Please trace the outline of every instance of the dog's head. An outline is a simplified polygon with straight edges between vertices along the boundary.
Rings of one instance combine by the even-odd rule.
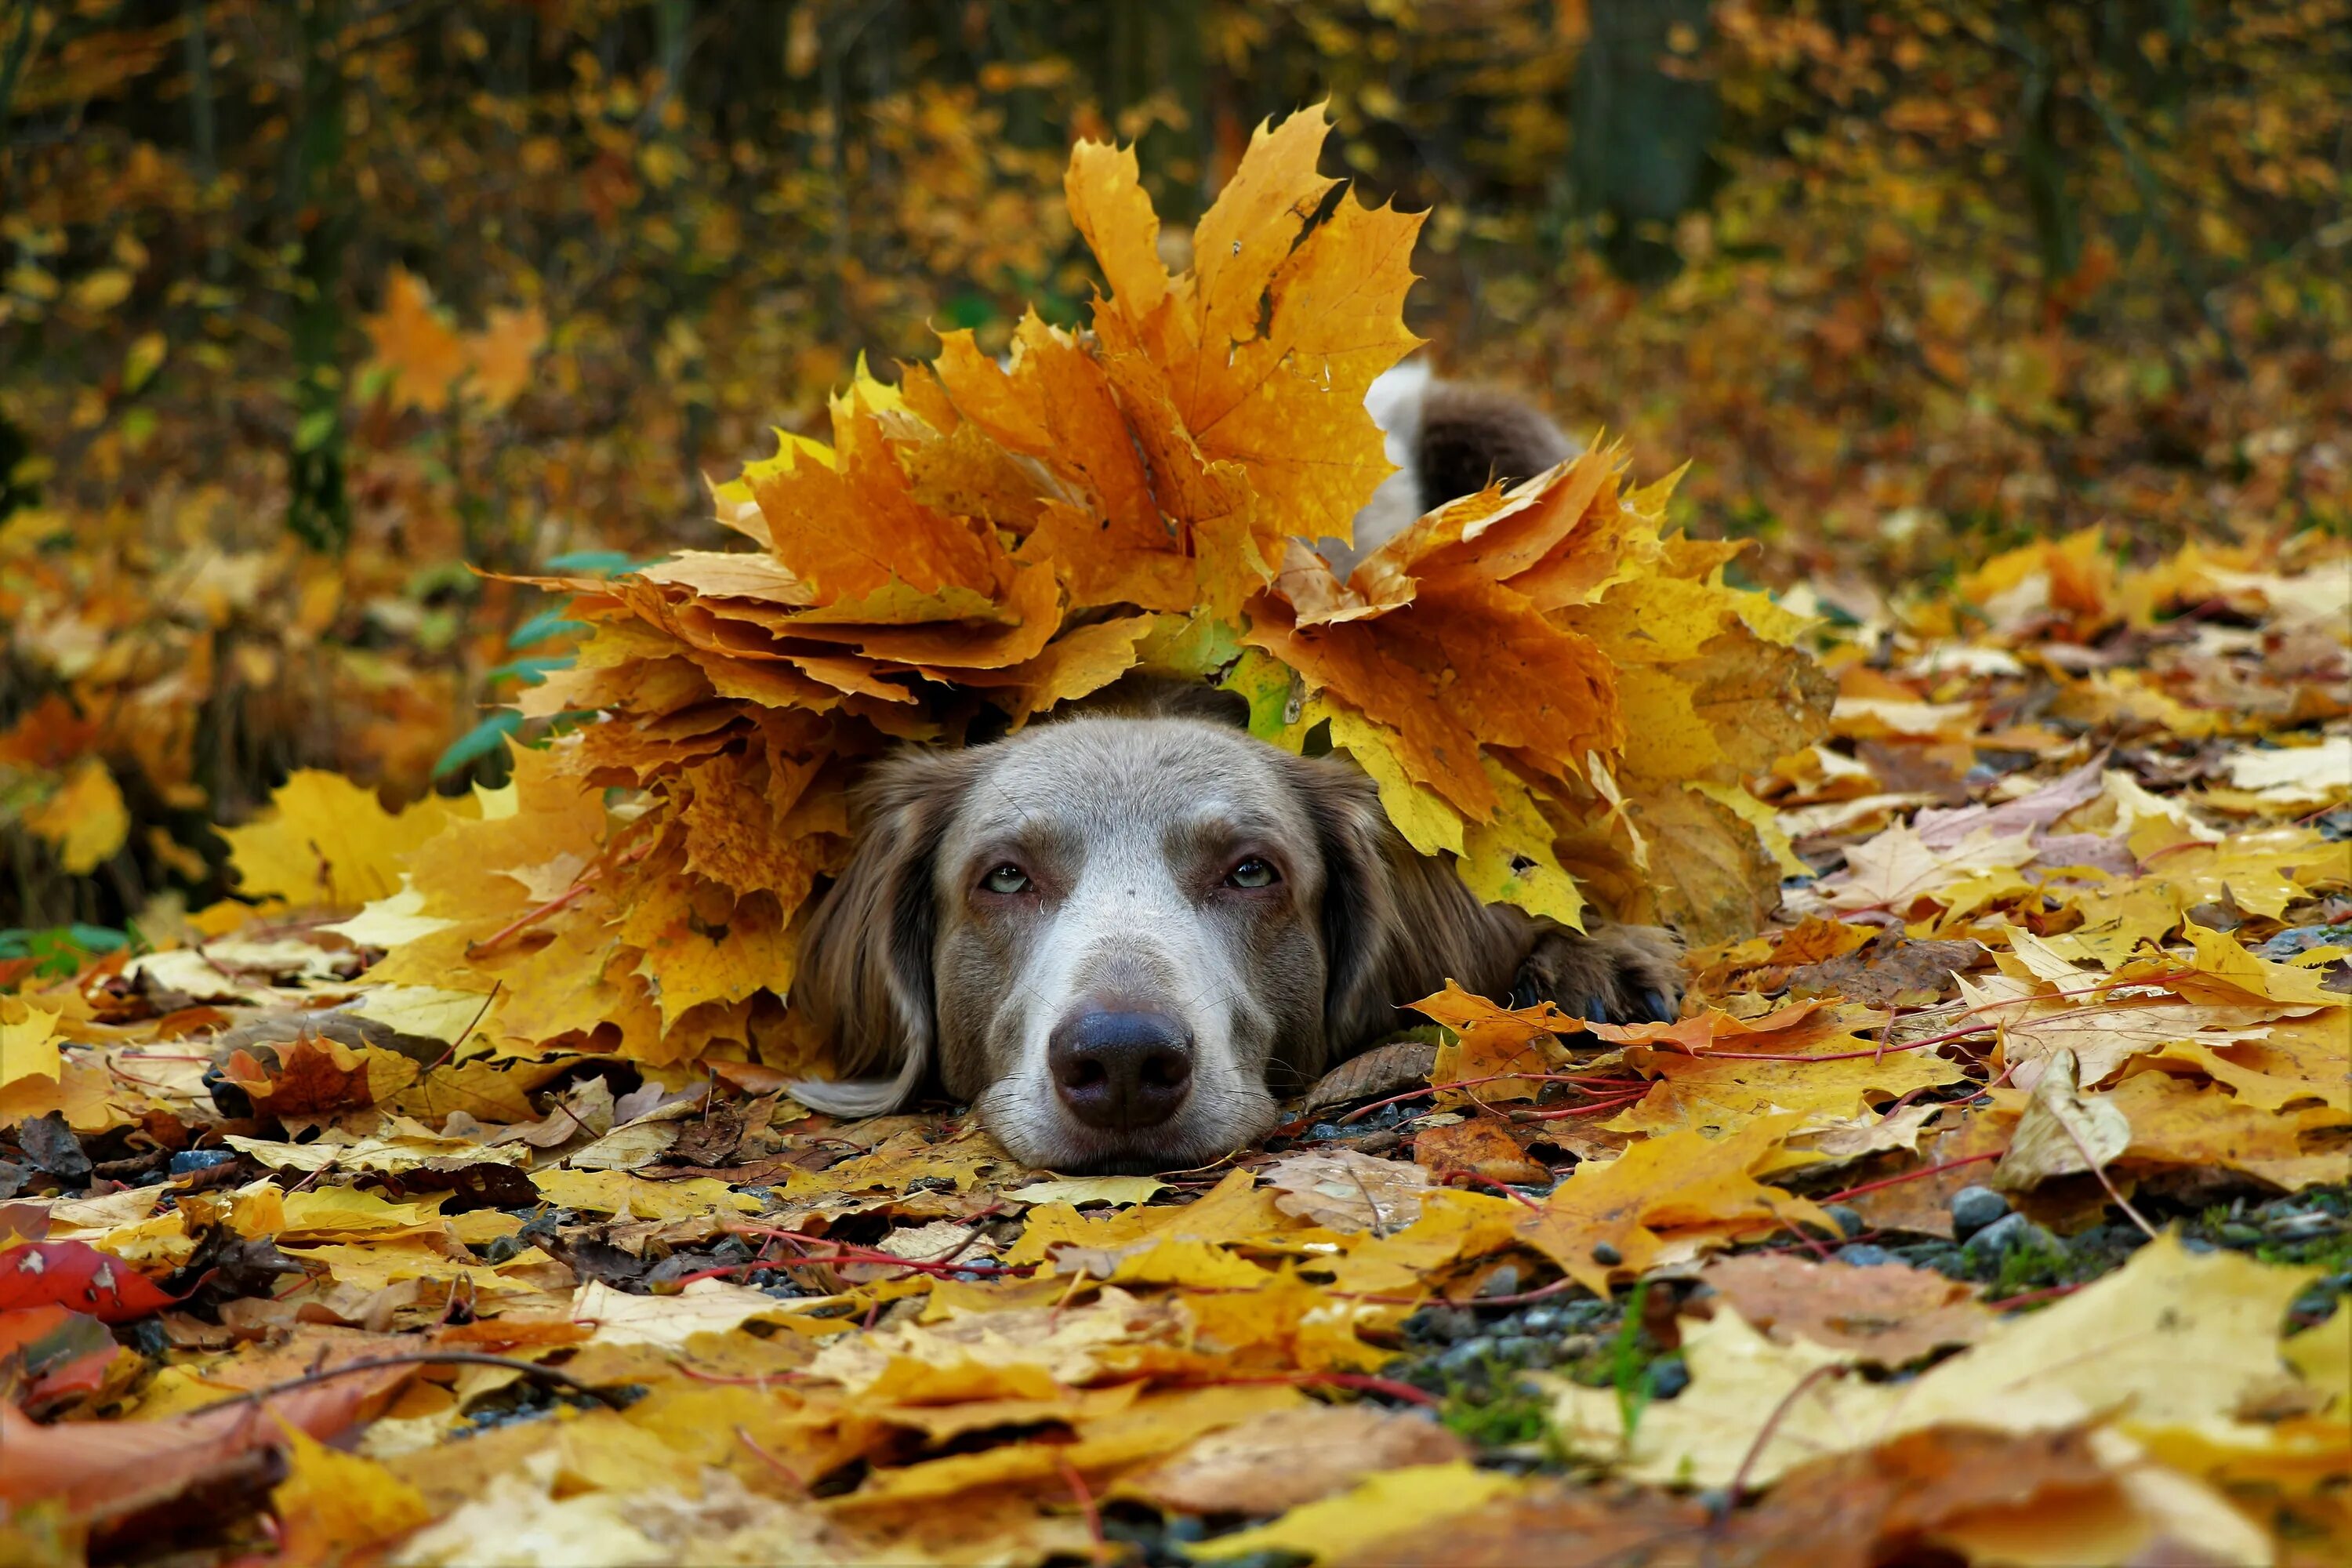
[[[1190,718],[1095,718],[1037,726],[996,743],[956,752],[910,751],[886,760],[862,788],[854,859],[813,915],[791,995],[833,1037],[845,1082],[802,1086],[809,1104],[854,1115],[896,1109],[932,1074],[951,1096],[975,1102],[986,1125],[1023,1161],[1055,1168],[1176,1168],[1213,1159],[1266,1131],[1277,1115],[1270,1089],[1300,1088],[1323,1068],[1328,1040],[1361,1037],[1390,1006],[1378,975],[1399,932],[1389,826],[1370,781],[1337,762],[1297,758],[1228,728]]]

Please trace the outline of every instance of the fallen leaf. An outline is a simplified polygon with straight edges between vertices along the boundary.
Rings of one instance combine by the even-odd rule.
[[[1701,1273],[1701,1281],[1716,1287],[1747,1321],[1783,1342],[1798,1338],[1830,1350],[1846,1351],[1876,1364],[1895,1368],[1941,1348],[1974,1344],[1992,1331],[2000,1320],[1976,1302],[1971,1288],[1943,1275],[1891,1262],[1867,1267],[1817,1263],[1785,1254],[1753,1253],[1712,1260]]]
[[[2055,1176],[2102,1170],[2131,1144],[2132,1131],[2126,1114],[2112,1097],[2085,1096],[2079,1089],[2073,1054],[2062,1047],[2048,1059],[2018,1122],[2005,1154],[1994,1166],[1990,1184],[2005,1192],[2025,1192]]]
[[[1649,1138],[1609,1163],[1583,1163],[1545,1199],[1539,1211],[1518,1221],[1519,1237],[1597,1294],[1604,1294],[1618,1273],[1641,1274],[1662,1253],[1664,1234],[1682,1229],[1728,1230],[1813,1224],[1834,1229],[1811,1202],[1759,1183],[1751,1173],[1765,1165],[1797,1119],[1769,1115],[1717,1140],[1684,1131]]]
[[[1182,1451],[1121,1482],[1118,1489],[1164,1510],[1195,1513],[1274,1514],[1311,1503],[1357,1485],[1370,1475],[1411,1467],[1452,1464],[1468,1457],[1460,1439],[1425,1417],[1359,1406],[1308,1405],[1273,1411],[1193,1442]]]
[[[1458,1175],[1469,1175],[1486,1181],[1512,1184],[1538,1184],[1550,1181],[1549,1168],[1530,1158],[1500,1121],[1482,1115],[1449,1125],[1428,1127],[1415,1135],[1412,1158],[1440,1185]]]
[[[1262,1173],[1269,1186],[1278,1194],[1274,1203],[1283,1213],[1297,1215],[1334,1231],[1382,1233],[1410,1226],[1422,1213],[1422,1193],[1432,1184],[1432,1175],[1420,1168],[1343,1149],[1286,1155]]]
[[[1433,1520],[1485,1509],[1519,1490],[1521,1482],[1457,1459],[1449,1463],[1412,1466],[1378,1472],[1344,1493],[1297,1507],[1268,1523],[1193,1544],[1187,1550],[1194,1558],[1219,1561],[1271,1550],[1296,1553],[1318,1562],[1349,1557]]]

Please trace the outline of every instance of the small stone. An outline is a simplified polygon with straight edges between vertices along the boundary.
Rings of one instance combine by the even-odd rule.
[[[2047,1252],[2063,1254],[2064,1245],[2044,1228],[2035,1225],[2021,1214],[2011,1213],[1975,1233],[1963,1247],[1963,1256],[2000,1256],[2028,1245]]]
[[[2196,1254],[2210,1254],[2220,1250],[2216,1243],[2200,1237],[2190,1237],[2182,1238],[2181,1244],[2185,1251]]]
[[[1594,1334],[1579,1332],[1564,1335],[1556,1345],[1556,1361],[1562,1362],[1576,1361],[1592,1353],[1599,1346],[1599,1340]]]
[[[2263,1232],[2254,1226],[2234,1221],[2221,1225],[2216,1232],[2221,1241],[2234,1247],[2254,1246],[2263,1240]]]
[[[1851,1237],[1861,1234],[1867,1226],[1867,1222],[1858,1210],[1844,1205],[1824,1205],[1823,1211],[1836,1225],[1844,1237]]]
[[[1514,1366],[1528,1366],[1548,1349],[1544,1342],[1531,1336],[1515,1334],[1497,1338],[1495,1342],[1495,1352],[1497,1359]]]
[[[1962,1248],[1944,1242],[1907,1250],[1905,1259],[1916,1268],[1951,1275],[1962,1271],[1964,1262]]]
[[[1594,1261],[1604,1267],[1613,1267],[1622,1263],[1622,1253],[1612,1244],[1602,1242],[1593,1246],[1591,1255]]]
[[[2320,1212],[2305,1212],[2282,1215],[2269,1220],[2266,1228],[2272,1236],[2280,1239],[2293,1241],[2308,1239],[2329,1233],[2338,1226],[2335,1216]]]
[[[1433,1342],[1453,1342],[1475,1333],[1478,1326],[1476,1317],[1467,1310],[1451,1306],[1433,1306],[1420,1309],[1406,1319],[1402,1326],[1408,1338]]]
[[[1325,1121],[1313,1124],[1308,1130],[1307,1136],[1312,1141],[1326,1141],[1345,1136],[1346,1130],[1336,1123]]]
[[[1567,1316],[1559,1307],[1549,1305],[1538,1305],[1529,1309],[1523,1316],[1522,1321],[1528,1333],[1546,1335],[1556,1333],[1566,1325]]]
[[[1434,1365],[1443,1372],[1458,1373],[1480,1365],[1496,1353],[1496,1342],[1486,1336],[1478,1335],[1460,1342],[1435,1358]]]
[[[1515,1264],[1505,1263],[1495,1269],[1478,1288],[1475,1293],[1481,1299],[1513,1295],[1518,1293],[1520,1279],[1518,1268]]]
[[[180,1177],[228,1163],[237,1159],[236,1151],[225,1149],[194,1149],[173,1153],[169,1164],[169,1172],[172,1177]]]
[[[1879,1245],[1856,1243],[1841,1247],[1833,1256],[1833,1260],[1839,1263],[1857,1267],[1870,1267],[1900,1262],[1892,1252]]]
[[[1950,1205],[1956,1239],[1965,1242],[1977,1233],[1996,1223],[2011,1212],[2009,1201],[2000,1194],[1981,1185],[1970,1185],[1953,1194]]]
[[[1669,1356],[1653,1362],[1648,1368],[1648,1379],[1654,1397],[1666,1400],[1675,1397],[1688,1386],[1692,1379],[1686,1365],[1680,1356]]]
[[[1195,1542],[1206,1538],[1208,1531],[1206,1521],[1200,1515],[1187,1514],[1177,1514],[1169,1518],[1164,1528],[1164,1534],[1171,1542]]]

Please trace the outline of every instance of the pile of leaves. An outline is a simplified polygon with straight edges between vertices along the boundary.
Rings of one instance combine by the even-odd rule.
[[[846,859],[844,784],[857,764],[894,741],[957,744],[1135,673],[1224,680],[1250,699],[1256,732],[1297,750],[1314,742],[1357,758],[1414,845],[1450,857],[1480,896],[1577,924],[1595,883],[1622,916],[1668,919],[1706,938],[1749,930],[1775,900],[1780,874],[1756,831],[1769,816],[1742,782],[1820,731],[1831,689],[1795,639],[1804,622],[1722,578],[1736,548],[1664,535],[1664,485],[1628,488],[1622,453],[1600,447],[1507,495],[1498,486],[1444,507],[1340,579],[1298,537],[1341,536],[1390,466],[1362,400],[1371,381],[1415,343],[1401,320],[1417,217],[1365,206],[1315,169],[1328,124],[1313,110],[1264,130],[1194,236],[1195,268],[1170,276],[1131,153],[1081,142],[1067,177],[1071,208],[1109,284],[1083,335],[1027,318],[1002,367],[961,331],[892,387],[862,374],[833,405],[833,445],[794,436],[717,493],[722,516],[757,552],[688,552],[611,581],[541,579],[593,632],[520,705],[528,717],[598,713],[603,719],[519,761],[511,809],[459,824],[419,854],[406,888],[348,930],[386,948],[373,1017],[483,1011],[488,1035],[520,1048],[583,1047],[661,1065],[719,1052],[803,1071],[820,1065],[785,1012],[798,920],[815,884]]]
[[[242,899],[197,913],[184,942],[79,964],[0,959],[0,1542],[30,1563],[278,1554],[291,1562],[1835,1562],[2335,1561],[2352,1539],[2347,1004],[2352,1004],[2352,552],[2315,533],[2192,549],[2131,569],[2093,531],[2000,555],[1941,592],[1843,605],[1729,586],[1722,548],[1675,538],[1609,449],[1440,510],[1339,583],[1293,536],[1336,532],[1382,470],[1360,390],[1395,355],[1412,219],[1363,207],[1314,174],[1323,125],[1307,114],[1263,134],[1171,277],[1125,155],[1082,147],[1069,194],[1110,286],[1085,337],[1033,322],[1006,366],[958,338],[892,388],[860,376],[835,405],[832,445],[795,438],[719,493],[723,518],[759,547],[557,584],[590,633],[526,707],[602,717],[518,758],[512,784],[394,812],[334,774],[299,773],[259,821],[227,834]],[[1421,1023],[1309,1093],[1264,1144],[1198,1171],[1095,1178],[1023,1169],[953,1108],[848,1123],[794,1106],[782,1085],[817,1062],[782,999],[796,910],[843,851],[842,782],[884,744],[973,741],[1138,669],[1229,681],[1271,741],[1349,751],[1406,833],[1486,893],[1567,919],[1594,901],[1677,919],[1698,941],[1681,1019],[1617,1027],[1447,991],[1417,1004]]]

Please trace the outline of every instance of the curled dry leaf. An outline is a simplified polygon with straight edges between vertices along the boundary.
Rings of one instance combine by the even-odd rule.
[[[1440,1049],[1433,1044],[1406,1040],[1381,1046],[1343,1061],[1322,1077],[1305,1098],[1304,1108],[1308,1110],[1394,1094],[1427,1083]]]
[[[1413,1161],[1428,1172],[1431,1179],[1441,1185],[1464,1175],[1508,1184],[1537,1184],[1549,1181],[1550,1170],[1528,1155],[1504,1123],[1491,1117],[1476,1116],[1449,1124],[1429,1127],[1416,1134],[1413,1145]]]
[[[1277,1194],[1274,1203],[1282,1212],[1305,1217],[1335,1231],[1387,1233],[1408,1226],[1422,1215],[1422,1194],[1432,1184],[1432,1174],[1416,1166],[1343,1149],[1287,1155],[1266,1169],[1263,1176]]]
[[[2074,1055],[2062,1047],[2048,1059],[2001,1159],[1994,1166],[1990,1184],[2007,1192],[2025,1192],[2053,1177],[2100,1170],[2132,1144],[2132,1124],[2112,1096],[2085,1096],[2078,1087]]]

